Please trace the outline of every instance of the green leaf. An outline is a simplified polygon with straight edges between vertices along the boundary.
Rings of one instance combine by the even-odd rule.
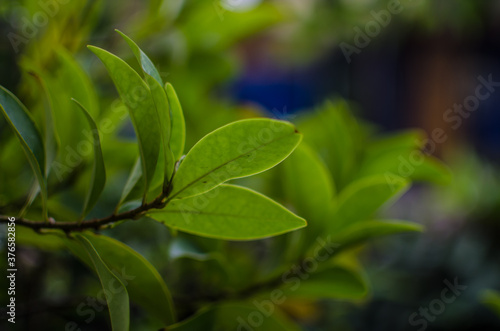
[[[206,192],[229,179],[240,178],[262,172],[276,165],[288,156],[300,142],[301,136],[292,124],[280,121],[267,119],[249,119],[235,122],[222,127],[210,133],[200,140],[188,153],[180,165],[173,179],[173,188],[169,200],[189,197]]]
[[[265,315],[261,313],[255,303],[239,302],[226,302],[203,308],[193,316],[184,321],[166,328],[163,330],[188,331],[197,331],[214,330],[221,331],[244,330],[275,331],[300,331],[299,327],[285,317],[278,309],[278,304],[269,303],[270,307],[266,306],[270,313]],[[255,314],[262,317],[262,322],[254,317]],[[257,320],[261,323],[256,324]],[[255,329],[251,326],[255,325]]]
[[[157,165],[159,154],[161,139],[160,130],[156,108],[150,89],[138,74],[129,65],[119,58],[112,54],[102,49],[92,46],[88,48],[99,57],[106,67],[122,99],[129,111],[137,136],[141,158],[142,170],[145,185],[144,198],[145,199]]]
[[[131,48],[141,67],[145,76],[145,80],[149,87],[156,107],[160,128],[161,138],[162,136],[164,163],[163,162],[164,174],[164,186],[166,186],[173,172],[175,160],[169,146],[171,131],[170,108],[166,92],[163,87],[163,82],[157,69],[149,58],[138,46],[134,41],[119,30],[115,30],[122,36]]]
[[[285,284],[283,288],[285,295],[293,298],[312,299],[324,298],[357,300],[366,297],[368,293],[368,286],[364,277],[357,272],[341,266],[334,266],[334,267],[309,274],[305,277],[301,279],[297,274],[290,271],[283,275]]]
[[[185,140],[186,133],[185,130],[185,122],[183,112],[179,100],[175,91],[173,87],[169,82],[165,86],[165,91],[166,91],[170,107],[171,117],[171,131],[170,148],[174,156],[175,160],[179,160],[182,156],[184,152]]]
[[[158,272],[151,263],[133,249],[119,241],[103,235],[98,235],[87,233],[84,235],[94,246],[108,266],[117,271],[125,273],[128,284],[126,284],[129,295],[134,302],[140,305],[150,314],[166,325],[171,324],[175,322],[175,315],[171,295],[164,281]]]
[[[416,223],[396,220],[368,220],[359,222],[345,228],[341,231],[332,235],[332,239],[333,241],[343,245],[351,245],[367,241],[373,238],[383,236],[405,232],[422,232],[424,227]]]
[[[139,181],[142,177],[141,161],[139,157],[135,162],[123,189],[120,201],[117,206],[117,208],[127,201],[131,199],[138,198],[135,194],[137,190],[143,191],[143,184],[142,186],[138,183],[145,183]]]
[[[171,295],[164,281],[155,268],[144,257],[128,246],[119,241],[103,235],[98,235],[87,232],[81,235],[91,242],[95,249],[106,264],[112,270],[121,277],[133,302],[139,305],[159,321],[158,326],[169,325],[175,322],[175,315]],[[66,244],[73,254],[87,264],[92,268],[91,262],[71,240],[64,238]]]
[[[106,298],[113,331],[129,331],[129,325],[130,315],[129,306],[129,298],[125,286],[119,278],[113,274],[113,273],[103,261],[90,241],[85,237],[81,235],[75,235],[76,238],[86,251],[99,278]]]
[[[51,251],[65,249],[65,243],[58,237],[50,235],[42,235],[34,230],[27,227],[20,226],[16,228],[16,243],[19,245],[34,247],[41,250]]]
[[[345,187],[351,180],[352,173],[358,166],[357,154],[360,148],[360,141],[362,134],[358,124],[352,115],[347,103],[339,100],[334,103],[330,102],[325,103],[317,112],[309,114],[305,119],[298,124],[300,131],[304,133],[304,141],[308,143],[313,149],[319,153],[329,170],[338,191]]]
[[[79,101],[93,117],[97,118],[99,111],[99,103],[94,86],[89,77],[75,59],[74,55],[65,49],[63,48],[58,48],[57,53],[60,63],[60,77],[65,85],[67,93],[71,97]]]
[[[335,221],[333,225],[336,229],[353,223],[357,221],[366,220],[373,216],[380,207],[392,199],[394,200],[404,193],[409,188],[409,182],[402,177],[394,176],[391,179],[384,176],[375,176],[364,178],[353,182],[340,193],[338,200],[337,207],[334,213]]]
[[[132,39],[116,28],[115,31],[119,33],[124,39],[127,43],[133,52],[139,63],[145,75],[147,75],[153,78],[163,87],[163,82],[159,73],[153,63],[150,59],[138,46]]]
[[[27,157],[31,167],[34,172],[39,184],[42,199],[43,213],[44,218],[47,219],[47,195],[45,171],[45,150],[41,135],[32,118],[28,111],[20,101],[10,92],[0,85],[0,110],[9,125],[14,131]]]
[[[85,116],[91,130],[93,137],[94,157],[90,187],[84,203],[83,210],[81,218],[83,219],[91,210],[97,202],[104,188],[106,181],[106,174],[98,128],[92,117],[82,104],[76,100],[72,99]]]
[[[415,167],[415,170],[410,177],[412,180],[419,181],[425,181],[432,182],[438,184],[446,185],[451,183],[453,176],[451,170],[439,160],[433,157],[429,156],[425,156],[423,162]]]
[[[500,316],[500,292],[491,290],[485,290],[481,295],[481,302],[487,306],[494,312],[499,316]]]
[[[30,73],[35,79],[39,84],[42,90],[46,97],[46,103],[44,109],[44,128],[43,132],[45,140],[44,143],[45,152],[46,156],[45,161],[45,175],[47,179],[51,169],[52,163],[55,159],[58,153],[60,145],[59,138],[57,132],[54,125],[55,123],[53,118],[54,108],[54,104],[51,96],[48,89],[46,80],[44,79],[43,75],[39,73],[37,69],[30,69]]]
[[[393,133],[389,135],[375,139],[373,142],[369,143],[366,149],[366,158],[372,159],[394,151],[409,151],[421,148],[424,141],[425,141],[426,135],[425,131],[418,129],[412,129],[410,130],[406,130],[401,132]]]
[[[306,222],[272,200],[258,193],[246,188],[230,185],[222,185],[208,193],[185,199],[172,201],[162,210],[153,210],[149,212],[148,216],[172,228],[196,235],[220,239],[233,240],[253,240],[273,236],[304,227]]]
[[[295,209],[298,215],[302,216],[308,220],[308,226],[306,230],[314,239],[324,228],[330,209],[333,204],[333,186],[332,179],[325,165],[321,160],[309,146],[302,142],[292,154],[283,162],[284,176],[284,189],[289,201]]]

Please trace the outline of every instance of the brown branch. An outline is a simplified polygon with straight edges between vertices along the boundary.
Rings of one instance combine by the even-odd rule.
[[[17,219],[15,220],[15,224],[31,228],[35,230],[54,229],[59,229],[66,232],[81,231],[88,229],[99,229],[104,226],[119,221],[129,219],[136,219],[144,215],[145,212],[152,209],[162,209],[165,205],[164,199],[166,197],[162,194],[151,202],[142,205],[132,210],[112,215],[102,218],[95,218],[87,221],[77,222],[79,221],[71,222],[57,222],[55,221],[51,222],[35,221],[23,218]],[[0,215],[0,223],[9,223],[9,216]]]

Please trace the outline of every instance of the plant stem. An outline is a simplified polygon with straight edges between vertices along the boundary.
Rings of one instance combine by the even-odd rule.
[[[72,222],[51,222],[35,221],[23,218],[16,219],[15,224],[31,228],[35,230],[52,229],[58,229],[66,231],[64,232],[81,231],[88,229],[97,229],[115,222],[128,219],[136,219],[141,216],[146,212],[152,209],[162,209],[165,205],[164,198],[166,197],[162,194],[154,200],[148,203],[146,203],[132,210],[117,214],[113,214],[103,218],[95,218],[87,221],[79,222],[78,221]],[[9,216],[4,215],[0,215],[0,223],[9,223]]]

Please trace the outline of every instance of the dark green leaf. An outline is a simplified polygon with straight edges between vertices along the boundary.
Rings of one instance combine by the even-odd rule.
[[[404,232],[419,232],[423,231],[423,227],[417,223],[395,220],[368,220],[366,221],[361,221],[345,228],[341,231],[332,235],[332,240],[343,245],[350,245],[363,242],[373,238],[388,235]]]
[[[104,188],[106,181],[106,174],[98,128],[89,112],[85,109],[83,105],[74,99],[73,100],[85,116],[91,130],[93,137],[94,157],[90,187],[84,203],[82,215],[82,220],[87,215],[97,202]]]
[[[99,278],[106,298],[113,331],[128,331],[129,329],[130,314],[129,307],[129,298],[125,286],[119,278],[113,274],[113,273],[103,261],[90,241],[85,237],[81,235],[76,235],[76,238],[86,251]]]
[[[15,133],[27,157],[31,167],[34,172],[39,184],[42,200],[44,218],[47,219],[47,195],[45,171],[45,150],[41,135],[32,118],[28,111],[20,101],[10,92],[0,85],[0,110],[2,114]]]
[[[333,204],[333,186],[332,179],[326,167],[319,157],[303,142],[302,142],[292,154],[283,162],[284,174],[284,186],[287,197],[295,209],[298,215],[302,216],[308,220],[308,226],[306,230],[309,237],[314,238],[324,229]]]
[[[368,286],[363,276],[353,270],[339,266],[334,267],[309,274],[302,279],[295,273],[289,272],[283,275],[286,284],[283,288],[285,295],[296,298],[315,299],[321,298],[344,299],[356,300],[364,298],[368,293]]]
[[[290,321],[288,321],[285,317],[278,309],[278,305],[270,303],[270,307],[265,307],[270,311],[264,316],[256,305],[244,302],[227,302],[207,307],[201,310],[195,315],[184,321],[166,328],[164,330],[187,331],[200,331],[213,330],[222,331],[245,330],[276,331],[298,331],[301,329]],[[262,318],[254,318],[255,314]]]
[[[500,316],[500,292],[491,290],[487,290],[482,293],[481,298],[482,303],[489,307],[489,308],[499,316]]]
[[[163,87],[163,82],[157,69],[149,58],[138,46],[134,41],[120,31],[116,30],[125,40],[131,48],[141,67],[145,76],[145,80],[149,87],[156,107],[160,128],[163,146],[163,153],[164,161],[163,165],[164,171],[164,185],[167,185],[173,170],[175,161],[169,146],[171,131],[170,108],[166,93]]]

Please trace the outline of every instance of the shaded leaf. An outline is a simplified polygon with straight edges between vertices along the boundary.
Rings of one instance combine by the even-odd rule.
[[[368,286],[364,278],[357,272],[348,268],[337,266],[309,274],[302,279],[297,274],[290,272],[283,275],[286,284],[282,287],[286,295],[293,298],[316,299],[320,298],[343,299],[355,300],[364,298],[368,293]]]
[[[333,203],[333,197],[334,193],[332,179],[325,165],[321,160],[309,146],[302,142],[292,154],[282,163],[284,171],[284,188],[289,201],[298,215],[302,216],[308,220],[308,226],[306,231],[310,240],[314,240],[319,233],[325,228],[326,222]]]
[[[142,70],[143,70],[144,74],[149,76],[156,80],[161,86],[163,86],[163,82],[159,73],[153,63],[150,59],[138,46],[132,39],[116,28],[115,31],[119,33],[124,39],[127,43],[133,52],[140,65]]]
[[[42,200],[44,218],[47,219],[47,195],[45,171],[45,150],[41,135],[32,118],[28,111],[20,101],[10,92],[0,85],[0,110],[9,125],[14,131],[28,159],[30,165],[37,179],[40,189]]]
[[[158,327],[171,324],[175,322],[175,315],[170,292],[156,269],[144,257],[128,246],[112,238],[102,235],[96,235],[87,232],[81,235],[91,242],[95,249],[107,266],[120,276],[124,283],[132,301],[142,307],[159,321]],[[75,256],[79,258],[85,263],[92,267],[90,261],[72,241],[65,238],[65,243]]]
[[[299,327],[287,319],[278,309],[276,305],[272,305],[272,310],[269,314],[263,315],[254,304],[243,302],[227,302],[207,307],[201,310],[193,316],[184,321],[166,328],[163,330],[188,331],[197,331],[214,330],[221,331],[244,330],[254,330],[253,325],[257,329],[263,331],[300,331]],[[253,320],[252,316],[256,314],[262,317],[262,321],[256,325],[257,319]]]
[[[384,176],[374,176],[372,177],[364,178],[353,182],[342,191],[339,196],[336,209],[334,213],[335,222],[332,225],[336,228],[348,225],[356,221],[365,220],[373,216],[379,208],[390,200],[394,200],[405,192],[409,186],[409,182],[401,177],[395,176],[392,178],[387,178]]]
[[[116,276],[113,273],[103,261],[90,241],[85,237],[81,235],[76,235],[76,238],[87,253],[100,280],[106,299],[111,321],[113,331],[128,331],[129,329],[130,314],[129,307],[129,300],[126,288],[120,279]]]
[[[481,295],[481,302],[487,306],[494,312],[499,316],[500,316],[500,292],[491,290],[485,290]]]
[[[85,116],[92,132],[93,140],[94,157],[90,187],[83,206],[82,219],[87,215],[97,202],[104,188],[106,181],[106,174],[98,128],[89,112],[85,109],[83,105],[76,100],[72,99]]]

